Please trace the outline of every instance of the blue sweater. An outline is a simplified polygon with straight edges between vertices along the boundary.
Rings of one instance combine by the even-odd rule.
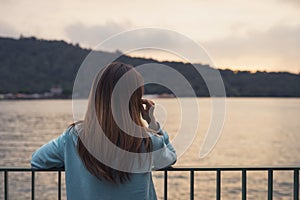
[[[132,173],[129,180],[122,184],[117,184],[111,183],[105,180],[100,180],[89,172],[85,167],[78,155],[76,146],[78,137],[73,128],[68,128],[62,135],[39,148],[39,149],[32,154],[31,166],[36,169],[44,169],[65,167],[67,199],[70,200],[118,200],[122,199],[135,200],[153,200],[157,199],[152,179],[152,172],[144,173]],[[154,149],[166,147],[166,149],[159,159],[165,159],[172,163],[176,163],[176,154],[174,149],[169,140],[168,134],[164,131],[160,130],[163,136],[151,136],[151,138]]]

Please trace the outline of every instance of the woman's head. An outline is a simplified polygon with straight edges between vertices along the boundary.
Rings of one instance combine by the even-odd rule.
[[[100,125],[103,126],[105,125],[100,123],[105,120],[106,122],[105,118],[111,121],[115,121],[124,131],[126,125],[130,124],[131,121],[140,126],[143,126],[140,116],[141,103],[141,99],[143,95],[143,79],[141,75],[130,65],[118,62],[114,62],[105,68],[97,77],[96,81],[94,82],[95,92],[95,109]],[[131,118],[128,118],[130,114]],[[130,134],[135,134],[133,133],[127,133]]]
[[[92,87],[89,99],[87,111],[83,122],[84,128],[83,134],[79,137],[78,144],[78,151],[79,155],[87,169],[94,175],[101,179],[103,178],[112,182],[123,182],[129,179],[129,175],[128,170],[134,161],[127,158],[124,152],[124,156],[118,153],[120,148],[125,152],[133,152],[133,153],[148,152],[152,151],[152,144],[141,118],[141,112],[142,104],[141,99],[143,95],[143,77],[130,65],[118,62],[113,62],[97,74]],[[106,164],[113,160],[123,166],[113,166]],[[110,144],[113,144],[115,148],[111,149]],[[101,160],[96,158],[100,153]],[[94,152],[99,152],[96,157]],[[125,169],[124,171],[119,169]]]

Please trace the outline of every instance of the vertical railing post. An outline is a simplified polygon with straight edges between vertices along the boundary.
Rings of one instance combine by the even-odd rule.
[[[58,200],[61,200],[61,170],[59,170],[58,173]]]
[[[217,169],[216,174],[216,199],[219,200],[221,199],[221,170],[219,169]]]
[[[246,169],[242,169],[242,200],[246,200],[247,198],[247,173]]]
[[[4,199],[6,200],[10,199],[8,197],[9,192],[8,191],[8,172],[6,169],[4,172]]]
[[[34,200],[35,198],[35,172],[36,171],[32,170],[31,181],[31,199]]]
[[[168,180],[167,182],[168,176],[168,171],[166,170],[164,170],[164,200],[167,200],[168,198]]]
[[[273,198],[273,169],[268,169],[268,200],[272,200]]]
[[[194,170],[191,169],[190,174],[190,200],[194,200]]]
[[[299,200],[299,171],[298,169],[294,169],[294,200]]]

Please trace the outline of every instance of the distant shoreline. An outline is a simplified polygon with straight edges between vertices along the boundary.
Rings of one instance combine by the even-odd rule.
[[[3,94],[8,94],[13,95],[18,94],[24,97],[32,96],[34,98],[40,99],[39,97],[48,99],[53,97],[60,98],[59,96],[71,96],[77,73],[83,61],[90,52],[90,50],[62,41],[44,40],[33,37],[15,39],[0,37],[0,53],[3,57],[0,61],[1,70],[0,77],[0,99],[3,99]],[[285,72],[249,71],[238,71],[231,69],[218,69],[217,73],[221,76],[226,94],[231,97],[300,97],[300,73]],[[141,57],[133,57],[126,55],[120,57],[120,52],[115,52],[97,51],[96,53],[101,57],[105,58],[118,57],[117,61],[134,65],[135,67],[149,64],[149,67],[159,64],[175,70],[185,78],[192,88],[196,96],[201,97],[210,97],[210,92],[207,86],[207,76],[205,81],[199,71],[208,72],[216,70],[215,68],[207,64],[195,63],[187,63],[175,61],[161,61],[153,59]],[[145,84],[145,93],[171,93],[170,88],[155,84]],[[175,80],[174,83],[178,91],[182,90],[183,94],[187,94],[183,84]],[[166,78],[162,73],[156,73],[158,80],[162,80]],[[142,75],[145,80],[152,80],[150,73]]]
[[[294,96],[257,96],[229,96],[225,97],[228,98],[235,99],[233,98],[239,99],[246,98],[250,99],[253,98],[262,99],[267,98],[278,99],[282,98],[283,99],[296,99],[300,98],[300,97]],[[2,101],[32,101],[49,100],[72,100],[72,98],[71,97],[67,97],[65,98],[22,98],[4,99],[0,99],[0,103]],[[178,97],[169,97],[168,98],[164,97],[154,97],[150,96],[152,97],[148,97],[146,98],[153,99],[173,99]],[[195,97],[198,98],[213,98],[211,97],[206,97],[202,96],[204,97]],[[180,98],[194,98],[192,97],[179,97]],[[79,100],[88,100],[83,98]],[[215,98],[223,98],[221,97],[212,97]]]

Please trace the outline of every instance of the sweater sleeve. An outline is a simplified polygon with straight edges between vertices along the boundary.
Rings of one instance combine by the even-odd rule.
[[[153,137],[152,142],[153,140],[153,151],[154,149],[153,156],[154,156],[153,161],[153,169],[159,169],[168,167],[176,163],[177,159],[177,157],[175,149],[169,140],[169,138],[168,133],[160,128],[159,127],[158,133],[159,131],[160,136],[151,136]]]
[[[175,149],[172,144],[171,144],[169,140],[169,136],[166,131],[162,131],[163,133],[164,142],[168,150],[171,152],[173,161],[170,165],[172,165],[176,163],[177,159],[177,157]]]
[[[35,151],[32,155],[31,164],[32,168],[38,169],[42,169],[59,168],[64,167],[64,148],[66,137],[68,130],[67,130],[57,138],[52,140]]]

